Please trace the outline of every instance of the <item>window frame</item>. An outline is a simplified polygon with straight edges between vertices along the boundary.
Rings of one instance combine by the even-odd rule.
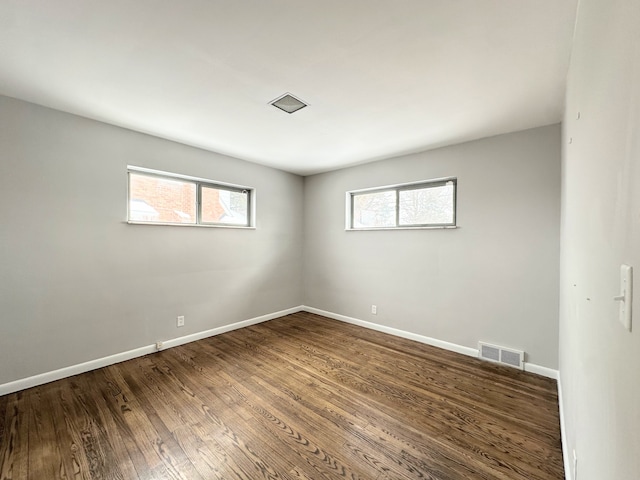
[[[255,220],[256,216],[255,199],[256,195],[255,188],[197,177],[141,167],[127,165],[127,212],[126,216],[128,224],[141,225],[156,225],[213,228],[222,228],[255,229]],[[196,201],[195,208],[196,214],[195,223],[161,222],[137,220],[131,220],[130,216],[131,210],[131,174],[139,175],[178,181],[194,184],[196,192]],[[246,192],[247,196],[247,223],[243,224],[216,222],[203,222],[202,217],[202,187],[206,187],[218,190],[225,190],[235,192]]]
[[[345,231],[390,230],[417,229],[453,229],[458,228],[457,221],[457,177],[445,177],[441,178],[385,186],[354,190],[346,192],[346,212]],[[400,192],[405,191],[439,187],[451,183],[453,184],[453,221],[449,223],[404,224],[400,224]],[[378,193],[384,192],[395,192],[395,225],[386,227],[354,227],[355,209],[355,205],[354,198],[359,195]]]

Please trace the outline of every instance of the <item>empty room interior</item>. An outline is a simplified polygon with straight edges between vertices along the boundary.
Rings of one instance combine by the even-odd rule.
[[[0,0],[0,479],[399,479],[640,480],[640,320],[632,301],[640,295],[632,277],[640,268],[640,3],[636,0],[323,0],[158,1]]]

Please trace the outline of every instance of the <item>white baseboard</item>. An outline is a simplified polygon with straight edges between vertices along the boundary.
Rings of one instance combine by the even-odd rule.
[[[24,378],[0,385],[0,395],[4,395],[54,381],[86,372],[145,355],[156,351],[155,344],[146,346],[78,364]]]
[[[566,430],[563,394],[561,376],[559,373],[557,379],[560,426],[563,457],[565,476],[565,480],[573,480],[572,465],[571,458],[569,450],[568,441]]]
[[[478,356],[478,350],[470,347],[466,347],[413,333],[398,329],[374,323],[319,309],[313,307],[303,306],[302,310],[337,320],[374,330],[426,344],[438,347],[466,355],[476,357]]]
[[[558,376],[558,372],[557,370],[535,364],[526,362],[524,364],[524,370],[527,372],[533,373],[549,378],[557,380]]]
[[[426,344],[474,357],[478,357],[478,349],[468,347],[405,331],[326,311],[302,305],[284,310],[185,336],[163,341],[163,350],[263,322],[301,311],[305,311],[348,323]],[[156,352],[156,346],[153,344],[75,365],[17,380],[0,385],[0,395],[4,395],[107,366]],[[557,371],[549,368],[525,362],[525,370],[534,373],[559,380]],[[561,423],[563,417],[561,409]]]
[[[320,315],[337,320],[400,337],[408,339],[447,350],[474,357],[478,357],[478,349],[464,346],[433,338],[394,328],[327,311],[307,306],[302,306],[301,310]],[[525,362],[524,367],[525,371],[538,374],[549,378],[558,379],[558,371],[550,368],[531,363]]]
[[[163,342],[163,350],[206,338],[242,328],[278,318],[283,316],[299,312],[303,310],[303,306],[297,306],[288,309],[261,316],[220,327],[177,338]]]
[[[83,373],[149,354],[157,351],[155,344],[153,344],[75,365],[21,379],[0,385],[0,396],[40,385],[64,378]],[[227,325],[185,336],[163,341],[163,350],[227,332],[298,312],[302,310],[302,305],[284,310]]]

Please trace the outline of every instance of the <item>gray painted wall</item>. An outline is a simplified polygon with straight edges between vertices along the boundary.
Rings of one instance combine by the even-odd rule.
[[[0,305],[3,316],[0,343],[0,384],[68,366],[304,304],[473,348],[479,339],[528,351],[528,361],[551,368],[557,368],[557,328],[559,232],[559,126],[552,126],[492,138],[305,178],[0,96],[0,262]],[[126,225],[126,164],[251,186],[257,188],[258,213],[256,230]],[[344,228],[345,194],[348,190],[454,175],[458,177],[458,230],[345,232]],[[176,329],[175,316],[186,315],[186,327]],[[378,305],[378,316],[370,315],[370,304]]]
[[[528,354],[527,361],[551,368],[557,368],[560,195],[560,127],[556,125],[486,139],[313,176],[305,177],[305,305],[473,348],[481,340],[525,350]],[[458,176],[458,230],[345,231],[345,191],[448,176]],[[378,305],[378,315],[371,315],[371,304]]]
[[[564,131],[561,266],[560,368],[569,458],[574,448],[578,455],[578,480],[614,479],[633,480],[640,478],[640,94],[640,3],[636,0],[581,0],[569,77]],[[619,268],[622,263],[635,267],[635,307],[633,333],[627,332],[618,320],[618,305],[612,298],[619,293]],[[569,478],[576,478],[571,466]]]
[[[303,178],[287,173],[0,96],[0,315],[0,384],[71,365],[289,308],[302,304],[302,248]],[[256,187],[257,193],[257,230],[184,227],[126,225],[127,163],[134,165]],[[186,315],[186,326],[179,329],[175,327],[176,315]]]

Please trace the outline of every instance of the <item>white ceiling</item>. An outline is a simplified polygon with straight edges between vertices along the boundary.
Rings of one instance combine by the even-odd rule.
[[[560,122],[577,0],[47,0],[0,0],[0,94],[17,98],[304,175],[502,133]],[[311,105],[290,116],[267,104],[287,91]]]

